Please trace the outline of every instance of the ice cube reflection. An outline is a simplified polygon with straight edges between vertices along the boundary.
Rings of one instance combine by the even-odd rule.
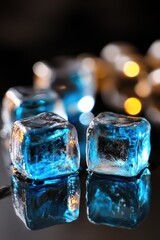
[[[139,177],[133,178],[128,178],[105,176],[94,174],[89,174],[87,180],[87,192],[86,196],[87,204],[87,215],[89,221],[95,224],[99,224],[108,225],[113,227],[126,228],[134,228],[137,226],[148,216],[150,203],[150,190],[151,192],[150,183],[150,171],[146,168]]]
[[[11,183],[13,207],[14,207],[16,214],[24,223],[27,228],[31,230],[36,230],[52,226],[58,224],[62,224],[72,222],[78,218],[79,214],[80,192],[80,185],[79,178],[78,174],[73,174],[65,177],[54,179],[47,180],[43,182],[26,182],[14,175],[12,176]]]

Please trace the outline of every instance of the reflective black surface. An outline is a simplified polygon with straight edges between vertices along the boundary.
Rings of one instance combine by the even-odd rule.
[[[113,227],[126,228],[130,229],[136,227],[148,217],[150,206],[150,171],[146,168],[136,177],[131,177],[127,178],[115,176],[106,176],[98,174],[92,173],[88,173],[86,194],[87,210],[87,214],[88,220],[92,223],[106,225]]]
[[[20,218],[28,229],[33,230],[37,230],[60,224],[70,223],[76,220],[79,216],[80,190],[79,178],[77,173],[69,175],[60,178],[50,179],[43,182],[34,182],[30,181],[28,182],[21,178],[19,178],[15,175],[12,176],[11,181],[11,191],[13,206],[15,210],[16,215]]]

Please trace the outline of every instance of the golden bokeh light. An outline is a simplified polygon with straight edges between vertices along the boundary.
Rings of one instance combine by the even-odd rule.
[[[124,108],[127,113],[131,115],[138,115],[136,114],[140,113],[141,109],[142,109],[142,105],[139,99],[132,97],[130,98],[128,98],[124,103]]]
[[[151,93],[151,89],[152,91],[151,87],[147,81],[142,81],[138,82],[134,89],[135,93],[140,97],[144,98],[148,97]]]
[[[139,72],[140,72],[140,68],[138,64],[134,61],[128,61],[124,64],[123,69],[123,73],[128,77],[134,77],[138,76]]]

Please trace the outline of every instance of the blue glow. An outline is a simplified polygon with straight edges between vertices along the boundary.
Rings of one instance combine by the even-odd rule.
[[[61,68],[64,70],[64,75],[56,78],[54,82],[52,84],[52,89],[56,89],[62,99],[70,122],[73,123],[72,121],[76,114],[78,114],[81,112],[86,112],[91,111],[94,106],[95,101],[96,83],[95,78],[92,72],[93,71],[87,71],[82,67],[80,63],[79,64],[78,62],[78,66],[73,67],[75,68],[71,70],[67,69],[67,63],[65,69]],[[72,67],[77,64],[77,60],[72,63]],[[84,101],[86,103],[83,105]]]
[[[66,114],[64,110],[64,106],[62,102],[56,92],[53,91],[48,89],[40,89],[38,90],[31,87],[24,87],[16,86],[18,87],[11,88],[7,91],[4,98],[2,102],[2,114],[3,128],[10,134],[11,127],[14,122],[21,119],[37,115],[38,114],[44,112],[54,112],[60,115],[65,116],[66,116]]]
[[[32,230],[36,230],[49,227],[58,224],[62,224],[72,222],[78,218],[79,214],[80,192],[80,184],[78,175],[74,175],[76,174],[64,177],[47,181],[43,183],[28,183],[23,181],[14,176],[13,175],[11,180],[12,186],[12,200],[15,211],[17,215],[24,223],[27,228]]]
[[[23,119],[15,122],[12,132],[11,137],[11,157],[14,167],[23,175],[28,178],[35,179],[42,179],[51,178],[75,172],[79,169],[80,159],[79,146],[77,138],[77,133],[75,128],[69,122],[57,115],[53,113],[43,113],[35,116],[35,117]]]
[[[108,225],[114,227],[133,228],[139,225],[148,216],[150,207],[150,173],[148,169],[145,169],[143,173],[139,177],[135,178],[127,178],[99,175],[94,174],[88,175],[87,184],[87,192],[86,196],[87,204],[87,215],[89,221],[95,224],[99,224]]]
[[[69,121],[76,127],[78,134],[81,151],[82,160],[85,161],[86,138],[86,130],[87,126],[84,117],[80,118],[80,113],[81,115],[86,107],[87,105],[87,110],[84,111],[90,111],[94,107],[96,90],[96,84],[95,77],[93,73],[93,69],[92,69],[87,65],[91,65],[91,61],[86,61],[84,62],[80,60],[76,59],[64,59],[58,63],[58,68],[57,75],[54,81],[52,81],[51,88],[56,90],[63,101],[64,105],[67,115]],[[82,112],[78,106],[79,102],[82,104],[81,100],[88,96],[90,96],[90,100],[89,106],[87,100],[82,108]],[[52,65],[52,66],[54,70],[54,65]]]
[[[83,113],[79,116],[79,120],[82,125],[88,126],[91,121],[94,117],[94,114],[91,112],[85,112],[87,113]]]
[[[52,98],[47,98],[49,99],[37,99],[33,101],[32,99],[28,99],[28,100],[23,102],[16,110],[15,108],[15,120],[21,120],[19,119],[30,117],[38,114],[44,112],[52,112],[54,108],[54,103]]]
[[[105,112],[98,115],[90,124],[87,131],[87,149],[86,153],[87,163],[88,169],[92,171],[106,174],[126,176],[135,176],[146,167],[148,166],[148,162],[151,148],[150,143],[150,130],[151,128],[149,123],[146,119],[142,118],[134,117],[128,117],[124,115],[111,113],[109,112]]]
[[[88,112],[92,110],[94,106],[94,104],[95,102],[93,97],[91,96],[86,96],[82,98],[81,98],[78,103],[78,107],[79,111],[84,112]]]

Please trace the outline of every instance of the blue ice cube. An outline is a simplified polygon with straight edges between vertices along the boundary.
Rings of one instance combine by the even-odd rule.
[[[115,227],[130,228],[135,228],[146,219],[149,213],[150,207],[150,171],[146,168],[141,174],[140,176],[131,178],[99,175],[94,173],[88,175],[87,184],[87,192],[86,196],[87,204],[87,213],[89,221],[95,224],[102,224],[111,226]]]
[[[32,230],[36,230],[49,227],[58,224],[62,224],[72,222],[78,218],[79,214],[80,192],[80,185],[79,178],[77,174],[73,174],[71,175],[55,179],[51,179],[42,183],[37,183],[31,182],[29,183],[17,178],[16,176],[12,176],[11,184],[12,188],[12,200],[15,211],[17,215],[24,223],[26,227]]]
[[[43,112],[54,112],[64,117],[65,113],[62,101],[61,101],[56,92],[53,91],[48,89],[49,90],[41,89],[35,89],[31,87],[27,86],[25,87],[17,86],[9,89],[6,93],[3,99],[2,104],[2,114],[3,128],[6,133],[10,133],[11,128],[14,121],[24,118],[33,116]]]
[[[86,155],[88,170],[105,174],[117,175],[126,176],[135,176],[146,167],[148,166],[148,164],[151,146],[150,145],[150,133],[151,127],[149,123],[146,119],[139,117],[132,117],[114,113],[110,112],[103,112],[93,119],[89,126],[87,130],[87,146]]]
[[[35,179],[43,179],[72,173],[79,169],[80,157],[78,140],[77,136],[77,132],[74,126],[66,120],[58,115],[53,113],[46,112],[37,115],[33,117],[23,119],[15,122],[13,125],[10,143],[11,141],[10,153],[13,166],[19,172],[24,176],[28,178]]]

